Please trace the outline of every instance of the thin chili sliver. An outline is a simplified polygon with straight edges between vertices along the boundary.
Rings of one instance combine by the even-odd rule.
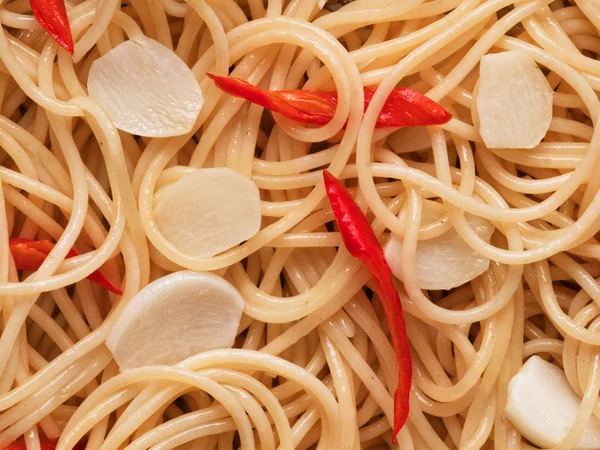
[[[300,123],[321,126],[326,125],[334,116],[337,106],[338,98],[336,92],[301,90],[289,90],[269,91],[261,89],[241,79],[222,77],[211,74],[207,74],[221,90],[231,95],[245,99]],[[378,117],[376,124],[377,128],[389,127],[426,126],[446,124],[453,116],[439,104],[419,93],[407,88],[396,88],[391,93],[385,103]],[[364,109],[366,110],[377,88],[365,88],[364,93]]]
[[[41,450],[56,450],[56,440],[49,440],[41,437],[40,442]],[[5,450],[26,450],[26,445],[23,439],[12,442]]]
[[[373,281],[385,312],[395,352],[398,369],[398,382],[394,397],[394,412],[393,441],[408,419],[410,393],[412,381],[412,366],[409,345],[401,302],[398,293],[392,284],[391,271],[384,257],[383,251],[368,221],[354,200],[341,182],[327,171],[323,171],[323,175],[327,194],[343,241],[350,254],[359,259],[365,264],[371,273]]]
[[[9,238],[9,247],[17,270],[37,270],[54,247],[55,244],[47,240],[34,240],[23,238]],[[122,295],[122,291],[115,286],[98,270],[90,274],[87,278],[91,281],[118,295]],[[75,249],[70,249],[66,257],[70,258],[80,255]]]
[[[64,48],[72,55],[74,51],[74,45],[69,22],[64,0],[30,0],[30,6],[35,17],[40,24],[49,35],[53,37],[56,42]]]

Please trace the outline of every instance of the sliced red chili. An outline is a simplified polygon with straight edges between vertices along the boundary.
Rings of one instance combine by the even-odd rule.
[[[45,438],[40,438],[41,450],[56,450],[56,440],[49,440]],[[5,450],[26,450],[25,440],[21,439],[11,443]]]
[[[367,219],[341,182],[327,171],[323,172],[326,191],[343,241],[350,254],[359,259],[365,264],[371,273],[373,281],[385,312],[395,352],[398,369],[398,382],[394,397],[394,410],[393,439],[405,424],[409,414],[409,403],[412,379],[412,366],[409,345],[401,302],[398,293],[392,284],[391,271],[385,259],[382,248],[377,239]]]
[[[53,37],[55,41],[73,55],[74,49],[74,45],[69,22],[64,0],[30,0],[30,6],[35,17],[40,24],[49,35]]]
[[[336,92],[301,90],[289,90],[269,91],[261,89],[241,79],[223,77],[207,74],[221,90],[231,95],[245,99],[300,123],[321,126],[326,125],[334,116],[338,101],[338,97]],[[391,93],[385,103],[377,119],[376,127],[432,126],[446,123],[452,118],[451,114],[436,102],[417,92],[407,88],[396,88]],[[364,93],[364,109],[366,110],[376,90],[375,88],[365,88]]]
[[[23,238],[9,238],[9,247],[17,270],[37,270],[56,244],[46,240],[34,240]],[[98,270],[90,274],[87,278],[93,282],[118,295],[122,295],[122,291],[115,286]],[[67,254],[68,258],[80,255],[75,249],[71,249]]]

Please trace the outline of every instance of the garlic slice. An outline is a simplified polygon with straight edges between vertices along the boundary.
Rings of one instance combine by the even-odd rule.
[[[106,343],[121,371],[144,366],[157,364],[168,365],[176,364],[189,357],[208,350],[229,348],[233,346],[245,303],[236,289],[221,277],[211,273],[197,273],[189,271],[182,271],[169,274],[150,283],[132,298],[116,321],[108,336]]]
[[[88,79],[88,90],[90,97],[95,98],[107,112],[118,129],[136,135],[148,137],[165,137],[181,135],[191,131],[203,104],[203,96],[195,76],[185,63],[172,51],[158,42],[143,36],[137,36],[112,49],[105,55],[97,59],[91,66]]]
[[[259,191],[255,183],[234,170],[226,168],[202,168],[186,175],[179,180],[163,189],[154,206],[154,215],[157,226],[162,235],[182,253],[191,258],[209,258],[254,236],[260,229],[262,212]]]
[[[535,444],[544,448],[554,447],[566,436],[576,418],[581,400],[569,384],[563,371],[554,365],[547,362],[538,356],[532,356],[512,379],[508,387],[508,397],[505,413],[508,418],[522,435]],[[574,450],[600,449],[600,422],[593,414]]]
[[[490,260],[475,252],[460,236],[453,228],[439,236],[418,242],[415,256],[416,272],[420,288],[430,290],[447,290],[461,285],[481,275],[489,266]],[[397,278],[403,280],[402,256],[403,238],[393,234],[384,249],[385,257],[392,272]],[[482,239],[489,243],[495,228],[486,220],[466,213],[466,220]],[[421,224],[429,224],[441,218],[445,211],[444,205],[428,200],[424,200]]]
[[[548,130],[552,117],[552,89],[535,61],[522,51],[515,50],[506,52],[484,55],[481,60],[480,69],[479,90],[476,100],[480,124],[480,133],[487,148],[532,148],[538,145]]]
[[[405,127],[397,130],[389,136],[387,142],[395,153],[407,153],[420,151],[430,149],[432,146],[431,138],[426,127]],[[451,138],[448,132],[443,132],[447,141]]]

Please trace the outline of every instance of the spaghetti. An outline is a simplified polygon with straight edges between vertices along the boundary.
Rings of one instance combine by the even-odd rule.
[[[66,4],[74,46],[72,56],[43,31],[26,2],[14,0],[0,8],[0,182],[0,277],[0,448],[173,449],[205,450],[252,449],[394,449],[392,432],[398,369],[383,305],[369,271],[345,249],[322,182],[324,169],[345,183],[383,245],[400,238],[402,279],[393,278],[402,302],[413,369],[408,420],[396,437],[399,449],[539,449],[504,415],[510,382],[529,357],[536,354],[560,369],[581,403],[577,419],[553,449],[574,449],[592,414],[598,417],[600,284],[600,222],[600,135],[595,128],[600,112],[600,20],[597,0],[356,0],[349,2],[306,0],[73,1]],[[131,298],[153,281],[180,270],[215,273],[236,288],[246,302],[233,347],[195,354],[174,366],[153,365],[121,371],[104,342]],[[148,137],[121,132],[98,100],[88,95],[87,82],[93,63],[123,42],[144,38],[156,40],[189,66],[203,93],[203,103],[192,130],[176,136]],[[251,179],[260,192],[261,223],[259,232],[215,256],[201,258],[182,250],[162,234],[154,209],[165,191],[194,170],[224,167]],[[552,90],[552,117],[542,141],[530,149],[486,147],[479,131],[479,63],[485,55],[513,50],[536,63]],[[298,90],[337,92],[337,109],[317,126],[306,126],[218,90],[208,74],[241,79],[265,91]],[[424,289],[420,283],[419,243],[447,238],[450,234],[486,264],[475,277],[451,289]],[[426,129],[375,127],[389,95],[396,88],[409,88],[440,104],[453,118]],[[18,271],[8,245],[9,237],[55,243],[36,270]],[[472,225],[475,218],[494,231],[487,240]],[[453,264],[434,263],[441,283]],[[101,275],[114,291],[91,281]],[[364,91],[377,88],[365,109]]]

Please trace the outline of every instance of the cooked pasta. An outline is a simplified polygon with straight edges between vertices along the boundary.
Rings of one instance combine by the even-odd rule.
[[[600,136],[595,127],[600,113],[600,3],[595,0],[366,0],[342,1],[302,0],[76,1],[66,3],[74,47],[72,55],[46,34],[23,0],[2,5],[0,44],[0,237],[53,242],[36,268],[21,266],[10,245],[0,245],[0,448],[10,448],[16,440],[35,450],[48,438],[61,450],[84,444],[88,450],[145,449],[227,450],[232,449],[503,449],[573,449],[600,412],[599,286]],[[322,171],[326,169],[347,185],[384,247],[403,306],[413,370],[409,417],[393,445],[394,393],[397,387],[396,359],[382,299],[368,269],[346,249],[323,187]],[[228,316],[210,329],[208,315],[180,314],[176,322],[169,319],[179,294],[168,292],[171,303],[150,314],[151,296],[128,311],[147,363],[125,368],[108,340],[131,302],[162,278],[183,270],[214,273],[235,288],[244,301],[242,319]],[[559,368],[577,399],[578,413],[551,445],[536,441],[523,424],[505,414],[511,380],[534,354]],[[243,79],[265,90],[337,91],[337,110],[323,126],[304,125],[221,91],[207,74]],[[481,104],[495,92],[480,70],[484,56],[513,51],[530,62],[551,101],[545,113],[529,106],[519,113],[519,98],[535,103],[539,96],[519,91],[524,75],[517,71],[515,86],[490,101],[513,103],[492,122]],[[380,112],[393,88],[409,88],[437,102],[453,116],[446,124],[419,128],[375,127]],[[190,68],[194,78],[161,79],[157,74],[165,65],[148,49],[131,60],[115,57],[92,93],[91,80],[106,54],[126,42],[157,41],[177,74]],[[172,366],[155,359],[168,345],[188,348],[189,327],[204,334],[206,342],[239,320],[232,345],[198,351]],[[139,94],[126,112],[150,122],[167,110],[172,134],[128,132],[115,116],[125,109],[108,103]],[[531,147],[495,148],[482,138],[484,123],[506,142],[513,142],[520,126],[544,129]],[[212,167],[237,171],[211,192],[212,180],[184,187],[186,177]],[[177,116],[154,82],[190,100],[187,120]],[[110,78],[121,62],[134,68],[120,79]],[[364,110],[365,88],[378,88]],[[231,314],[216,299],[212,314]],[[188,91],[195,77],[202,91]],[[153,93],[164,102],[153,109]],[[226,210],[240,194],[233,213]]]

